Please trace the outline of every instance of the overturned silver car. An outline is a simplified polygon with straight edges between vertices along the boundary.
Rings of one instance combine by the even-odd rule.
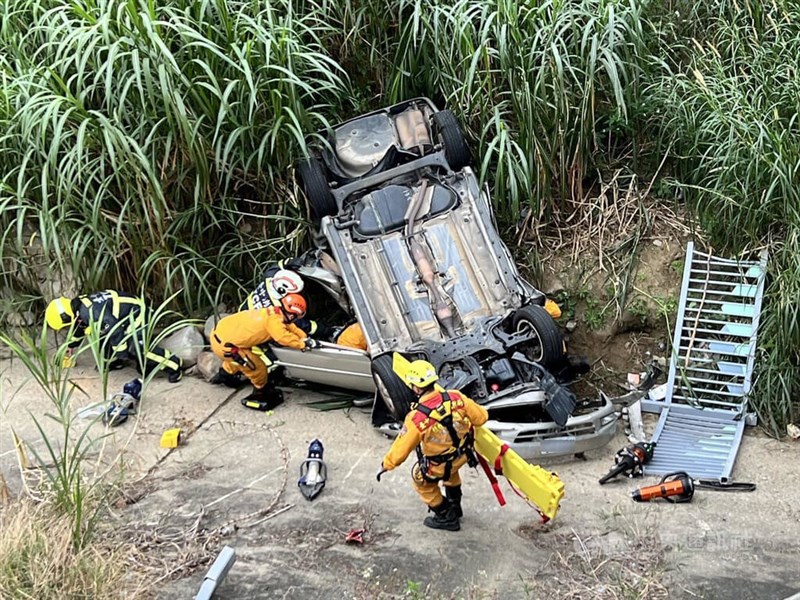
[[[612,404],[606,399],[577,402],[574,395],[556,380],[567,359],[560,330],[544,308],[545,296],[522,278],[495,228],[487,189],[482,189],[470,165],[469,148],[451,111],[439,111],[429,99],[414,99],[343,123],[317,138],[326,140],[311,146],[311,158],[297,165],[297,181],[306,195],[317,232],[318,250],[307,255],[301,274],[322,284],[360,324],[368,344],[369,354],[331,346],[305,355],[284,348],[275,351],[290,377],[364,390],[377,389],[378,397],[398,420],[404,416],[414,398],[392,371],[392,352],[399,352],[408,358],[423,358],[435,364],[445,387],[458,388],[488,409],[491,418],[487,426],[525,458],[584,452],[604,445],[614,436],[616,419]]]

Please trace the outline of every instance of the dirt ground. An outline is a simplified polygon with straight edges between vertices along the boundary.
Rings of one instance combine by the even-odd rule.
[[[734,479],[758,484],[753,493],[697,492],[692,504],[633,503],[627,492],[657,480],[617,480],[601,487],[597,481],[613,464],[614,453],[628,443],[620,423],[615,441],[581,460],[571,457],[546,462],[565,482],[566,494],[556,520],[542,526],[535,511],[505,486],[507,505],[499,506],[483,473],[464,469],[464,515],[461,532],[435,532],[421,525],[426,511],[410,486],[410,462],[376,482],[375,475],[391,441],[372,429],[365,409],[320,412],[307,405],[326,396],[307,389],[285,388],[286,403],[269,415],[245,409],[238,401],[248,390],[233,393],[189,376],[173,386],[160,376],[147,388],[139,416],[110,431],[98,423],[90,428],[97,445],[90,456],[97,465],[116,464],[110,475],[123,492],[101,525],[109,537],[134,548],[130,578],[149,581],[152,597],[193,598],[211,561],[225,544],[234,548],[238,559],[217,593],[219,598],[603,599],[680,598],[782,600],[800,591],[800,508],[796,499],[800,443],[775,441],[752,427],[746,433],[734,472]],[[636,183],[614,178],[596,199],[567,210],[558,228],[519,231],[519,244],[537,246],[538,264],[528,264],[527,275],[563,306],[562,326],[574,325],[569,347],[591,358],[594,371],[576,388],[581,394],[622,393],[628,371],[636,371],[655,358],[667,356],[668,323],[673,323],[688,228],[673,214],[641,201]],[[0,469],[15,495],[21,493],[22,481],[11,431],[12,427],[33,451],[45,450],[31,416],[42,417],[51,407],[19,363],[4,359],[0,348]],[[300,465],[315,437],[323,441],[329,481],[318,499],[308,503],[296,488]],[[71,378],[78,387],[72,401],[75,410],[103,399],[97,373],[88,355],[81,356]],[[185,443],[173,451],[158,448],[161,432],[175,426],[183,428]],[[111,373],[111,393],[136,374],[129,370]],[[363,545],[345,544],[345,535],[353,528],[366,528]],[[57,424],[44,418],[45,431],[58,432]],[[646,414],[646,427],[652,432],[656,416]],[[78,434],[89,421],[79,421]]]
[[[236,549],[237,561],[218,593],[219,598],[669,598],[783,599],[800,590],[800,509],[795,501],[800,444],[776,442],[751,429],[746,436],[734,474],[738,480],[756,482],[759,490],[744,495],[699,491],[691,505],[634,504],[626,493],[644,481],[617,481],[601,487],[596,481],[613,463],[613,453],[627,442],[621,431],[614,443],[579,460],[572,458],[548,463],[566,483],[566,495],[557,519],[542,527],[535,512],[506,488],[507,506],[499,506],[482,472],[464,472],[465,514],[461,533],[434,532],[423,527],[424,508],[410,487],[410,463],[376,481],[375,475],[390,441],[370,427],[368,414],[360,409],[319,412],[305,405],[323,396],[310,391],[286,389],[287,402],[269,415],[245,409],[238,401],[248,390],[235,393],[190,377],[173,386],[159,376],[148,389],[138,419],[108,431],[93,425],[92,436],[107,434],[105,457],[124,447],[124,469],[118,471],[131,503],[119,502],[104,523],[140,547],[141,574],[159,581],[152,597],[193,597],[214,554],[226,543]],[[11,427],[36,451],[44,448],[30,418],[48,412],[47,402],[16,361],[1,360],[4,410],[0,427],[0,468],[15,494],[21,486]],[[328,471],[328,485],[314,502],[305,501],[295,486],[300,464],[313,438],[322,439]],[[72,378],[83,390],[72,398],[75,410],[97,400],[101,389],[93,366],[82,356]],[[177,424],[189,434],[184,445],[171,452],[158,447],[161,431]],[[347,531],[365,526],[364,545],[344,544]],[[136,374],[131,371],[112,372],[112,391]]]

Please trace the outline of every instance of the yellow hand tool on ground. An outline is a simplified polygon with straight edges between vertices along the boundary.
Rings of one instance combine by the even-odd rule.
[[[177,428],[173,428],[165,431],[162,435],[160,445],[163,448],[175,448],[179,446],[181,442],[181,429]]]

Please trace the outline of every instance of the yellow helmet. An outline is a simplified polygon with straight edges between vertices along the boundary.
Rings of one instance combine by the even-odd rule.
[[[429,362],[422,360],[414,360],[408,367],[402,378],[406,385],[411,386],[413,385],[422,388],[429,386],[439,379],[434,366]]]
[[[74,313],[71,304],[71,300],[62,296],[51,301],[48,305],[45,314],[45,319],[48,326],[55,330],[59,330],[71,324],[74,319]]]

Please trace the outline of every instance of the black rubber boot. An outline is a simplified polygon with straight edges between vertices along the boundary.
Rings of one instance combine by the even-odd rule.
[[[282,392],[276,388],[268,387],[263,388],[254,388],[254,392],[241,400],[242,405],[248,408],[263,411],[267,411],[272,410],[283,403],[284,398]]]
[[[121,359],[116,359],[107,364],[107,368],[109,371],[118,370],[125,368],[126,364],[125,360]]]
[[[168,381],[171,383],[177,383],[182,379],[183,373],[181,369],[173,370],[168,371]]]
[[[210,379],[210,383],[215,384],[221,384],[231,388],[239,389],[243,383],[239,375],[240,374],[232,375],[220,367],[217,374]]]
[[[446,497],[450,502],[454,509],[456,515],[459,519],[463,517],[463,512],[461,506],[462,492],[461,485],[456,486],[445,486],[445,491]]]
[[[460,524],[454,508],[448,500],[446,498],[439,506],[429,509],[434,513],[434,517],[427,517],[424,521],[424,525],[430,528],[435,529],[451,531],[456,531],[460,530]]]

